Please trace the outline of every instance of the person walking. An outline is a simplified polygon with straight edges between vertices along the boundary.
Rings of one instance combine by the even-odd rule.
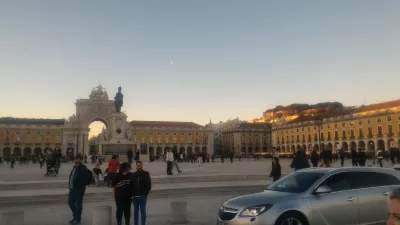
[[[117,225],[122,225],[122,218],[124,215],[125,223],[126,225],[130,225],[131,211],[131,201],[133,193],[133,187],[132,183],[133,176],[130,172],[131,168],[129,161],[124,163],[120,164],[119,172],[115,176],[112,182],[112,192],[115,200],[116,206],[116,213]]]
[[[181,173],[182,172],[179,167],[178,163],[179,159],[179,155],[176,151],[174,154],[173,167],[175,167],[177,169],[178,173]]]
[[[384,155],[383,151],[379,148],[377,152],[377,159],[378,163],[382,169],[383,165],[382,162]]]
[[[365,167],[366,159],[367,157],[365,151],[361,150],[361,148],[359,148],[358,151],[358,165],[362,167]]]
[[[127,152],[128,163],[131,165],[132,163],[133,156],[133,152],[130,147],[129,150]]]
[[[108,163],[108,172],[109,182],[110,180],[109,185],[113,182],[110,181],[113,181],[116,174],[118,170],[120,163],[121,162],[117,159],[117,155],[113,155],[111,160]]]
[[[81,219],[83,203],[83,199],[85,192],[86,186],[88,182],[92,177],[88,177],[92,173],[82,162],[83,156],[79,154],[74,159],[75,166],[73,167],[69,176],[69,187],[68,204],[71,210],[73,215],[73,219],[69,223],[73,225],[81,224]]]
[[[353,168],[354,166],[358,166],[358,154],[356,150],[354,149],[351,150],[352,164]]]
[[[281,167],[279,162],[279,158],[275,157],[273,157],[272,164],[272,171],[271,169],[270,177],[274,178],[273,179],[273,183],[274,182],[280,179],[281,175]]]
[[[172,170],[173,160],[174,162],[174,156],[170,149],[168,149],[168,153],[167,151],[165,158],[167,163],[167,175],[173,175]]]
[[[342,147],[341,150],[340,149],[339,154],[341,162],[339,163],[341,163],[341,167],[345,166],[344,165],[345,160],[346,156],[346,153]]]
[[[146,213],[147,197],[150,192],[152,187],[150,174],[146,171],[143,168],[143,164],[141,161],[137,161],[139,162],[136,162],[136,171],[132,175],[133,196],[134,218],[134,225],[139,225],[139,211],[140,209],[141,217],[141,225],[146,225]]]
[[[103,173],[100,167],[100,164],[98,163],[96,163],[96,165],[93,169],[93,171],[95,183],[97,186],[98,188],[99,186],[100,175],[104,177]]]
[[[135,155],[134,159],[137,163],[140,159],[140,153],[138,148],[135,153]]]
[[[318,167],[319,157],[316,149],[313,149],[312,154],[311,152],[310,160],[313,166],[314,167]]]
[[[299,150],[294,157],[291,163],[290,167],[295,171],[300,169],[309,168],[310,166],[310,165],[305,155],[304,151],[300,150]]]
[[[198,167],[202,167],[203,165],[202,164],[203,162],[202,153],[200,152],[195,153],[197,154],[197,161]]]

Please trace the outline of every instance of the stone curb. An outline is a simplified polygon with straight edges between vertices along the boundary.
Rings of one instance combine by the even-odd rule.
[[[235,186],[209,187],[184,188],[172,189],[165,189],[155,190],[150,193],[149,198],[161,198],[176,197],[209,195],[232,194],[244,194],[263,191],[261,190],[268,185],[258,185]],[[38,205],[49,204],[66,203],[68,198],[68,193],[63,194],[50,194],[46,195],[26,196],[14,196],[0,197],[0,208],[15,206],[28,205]],[[84,199],[85,202],[98,202],[111,201],[113,200],[112,195],[110,190],[106,192],[90,193],[86,193]]]
[[[269,173],[259,173],[257,174],[236,174],[215,175],[193,176],[188,175],[182,176],[178,175],[167,177],[156,177],[152,178],[152,183],[155,184],[180,183],[210,182],[214,182],[216,181],[220,182],[225,181],[240,181],[261,180],[265,180],[269,179]],[[39,189],[64,188],[68,188],[68,181],[54,181],[52,182],[28,182],[24,183],[20,182],[6,182],[0,183],[0,191],[16,190]]]

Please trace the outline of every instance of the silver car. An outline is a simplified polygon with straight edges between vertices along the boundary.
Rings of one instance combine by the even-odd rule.
[[[217,225],[325,225],[340,225],[385,224],[388,215],[387,206],[389,193],[395,188],[400,186],[400,172],[392,169],[365,167],[354,167],[352,168],[315,168],[300,170],[282,178],[271,185],[262,192],[236,197],[223,202],[218,212]]]

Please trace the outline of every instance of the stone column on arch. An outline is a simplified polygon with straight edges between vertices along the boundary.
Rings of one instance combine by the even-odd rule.
[[[390,147],[388,141],[389,140],[387,136],[385,135],[383,138],[385,151],[391,150],[390,149]]]
[[[86,133],[84,136],[84,144],[85,142],[84,147],[84,155],[85,153],[88,157],[90,154],[90,147],[88,137],[89,139],[89,133]]]
[[[373,139],[374,143],[374,148],[375,154],[377,152],[379,145],[378,144],[378,140],[376,137]]]

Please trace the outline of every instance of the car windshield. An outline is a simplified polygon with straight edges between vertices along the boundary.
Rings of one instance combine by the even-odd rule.
[[[268,187],[267,190],[274,191],[284,192],[295,193],[300,193],[305,191],[320,178],[324,175],[324,173],[318,172],[295,172],[279,180]]]

